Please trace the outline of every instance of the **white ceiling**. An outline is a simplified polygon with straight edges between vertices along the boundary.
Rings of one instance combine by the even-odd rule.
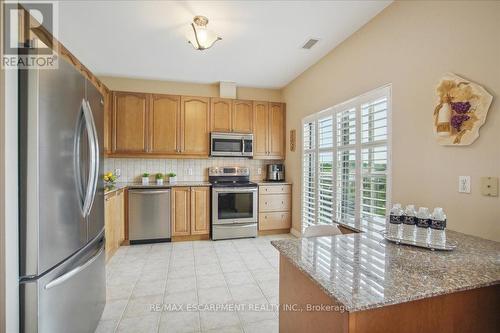
[[[97,75],[116,76],[186,82],[213,83],[220,81],[234,81],[240,86],[275,88],[283,87],[385,8],[391,1],[119,1],[64,1],[59,4],[59,39],[86,65]],[[207,16],[210,21],[208,27],[224,38],[210,49],[203,51],[194,50],[184,37],[195,14]],[[299,48],[310,37],[321,39],[310,51]]]

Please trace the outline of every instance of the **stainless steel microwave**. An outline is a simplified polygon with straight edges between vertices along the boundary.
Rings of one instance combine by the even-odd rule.
[[[211,132],[211,156],[240,157],[253,157],[253,134],[235,133]]]

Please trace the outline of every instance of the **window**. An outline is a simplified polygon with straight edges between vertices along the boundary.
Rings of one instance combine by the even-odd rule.
[[[330,224],[336,221],[349,221],[360,220],[384,227],[386,213],[389,202],[389,158],[390,154],[389,143],[390,97],[390,86],[386,86],[305,118],[303,122],[303,195],[302,206],[303,228],[317,224]]]

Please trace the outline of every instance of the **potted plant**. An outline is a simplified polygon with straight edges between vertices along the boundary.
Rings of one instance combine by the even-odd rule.
[[[157,173],[155,176],[157,184],[158,185],[163,185],[164,179],[164,175],[161,173]]]
[[[171,172],[166,175],[169,177],[169,183],[176,183],[177,179],[177,177],[175,173]]]
[[[142,178],[142,185],[148,185],[149,183],[149,178],[150,174],[148,173],[143,173]]]

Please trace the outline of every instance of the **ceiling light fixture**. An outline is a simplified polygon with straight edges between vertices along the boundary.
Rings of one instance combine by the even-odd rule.
[[[217,41],[223,39],[217,36],[213,31],[207,29],[208,19],[203,16],[195,16],[191,25],[193,32],[187,36],[188,42],[193,45],[194,48],[198,50],[204,50],[209,48]]]

